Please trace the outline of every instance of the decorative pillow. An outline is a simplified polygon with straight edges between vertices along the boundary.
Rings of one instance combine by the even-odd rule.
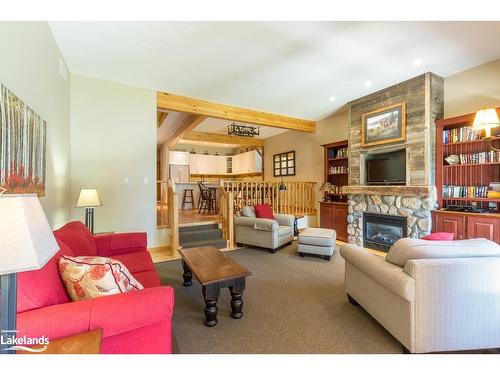
[[[241,215],[245,217],[249,217],[254,218],[256,217],[256,214],[254,208],[249,206],[244,206],[241,210]]]
[[[426,240],[435,241],[450,241],[454,240],[454,233],[442,232],[434,232],[436,233],[432,233],[420,239]]]
[[[271,206],[268,204],[256,204],[255,206],[254,204],[255,213],[257,218],[261,218],[270,219],[274,220],[275,219]]]
[[[143,286],[133,277],[125,266],[119,261],[111,258],[99,257],[74,257],[63,255],[59,260],[58,266],[61,277],[72,300],[75,301],[90,299],[97,297],[123,293],[130,291],[143,289]]]
[[[452,258],[479,257],[487,257],[491,256],[496,257],[500,256],[500,246],[494,242],[481,238],[456,241],[428,241],[420,239],[406,238],[402,238],[392,245],[385,259],[391,263],[399,266],[403,268],[408,260],[419,259]]]

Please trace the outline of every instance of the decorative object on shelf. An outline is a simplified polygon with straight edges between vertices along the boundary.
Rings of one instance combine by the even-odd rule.
[[[8,349],[16,344],[12,342],[15,338],[17,299],[17,272],[23,272],[42,268],[60,248],[57,243],[37,197],[35,194],[23,195],[5,195],[0,195],[0,247],[2,256],[0,264],[1,313],[0,339],[1,337],[0,353],[15,353],[15,350]]]
[[[98,190],[94,188],[82,188],[80,191],[79,197],[77,202],[76,207],[85,207],[85,224],[90,231],[94,234],[94,208],[102,205],[99,195]]]
[[[206,149],[203,153],[203,155],[209,155],[209,153]]]
[[[190,154],[196,154],[196,151],[193,147],[190,152]]]
[[[322,191],[323,193],[323,200],[324,202],[328,202],[331,201],[331,200],[328,194],[329,193],[333,190],[333,187],[331,183],[329,182],[323,182],[319,189],[319,191]]]
[[[293,176],[296,174],[295,165],[295,151],[290,151],[283,153],[273,155],[273,173],[274,177],[285,176]]]
[[[500,126],[500,121],[496,110],[492,108],[483,109],[478,111],[475,116],[472,127],[477,130],[478,129],[485,131],[485,135],[484,139],[488,140],[488,145],[492,150],[496,151],[500,151],[500,148],[495,148],[491,143],[492,138],[491,133],[491,129]]]
[[[260,133],[260,127],[249,126],[245,125],[239,125],[233,122],[233,123],[228,126],[228,135],[233,135],[245,137],[251,137],[258,136]]]
[[[278,188],[279,192],[286,192],[287,190],[286,184],[284,183],[283,178],[282,178],[279,184]]]
[[[490,182],[490,184],[489,184],[492,191],[500,192],[500,182]]]
[[[0,187],[6,190],[5,194],[18,194],[35,193],[40,196],[45,195],[46,157],[46,122],[20,99],[4,86],[0,84],[0,139],[3,139],[0,143]]]
[[[460,157],[457,155],[451,155],[444,159],[449,163],[447,164],[453,165],[460,164]]]
[[[404,141],[406,138],[406,102],[402,102],[373,111],[366,113],[362,115],[361,134],[361,142],[362,146],[367,146]]]

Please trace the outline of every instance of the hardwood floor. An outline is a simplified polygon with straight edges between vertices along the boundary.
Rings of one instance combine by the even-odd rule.
[[[212,222],[216,222],[216,223],[220,222],[220,218],[218,214],[208,214],[199,213],[198,210],[191,210],[187,209],[183,210],[179,209],[179,223],[182,224],[193,223]]]

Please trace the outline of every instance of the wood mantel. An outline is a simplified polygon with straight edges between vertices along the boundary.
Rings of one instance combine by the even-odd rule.
[[[383,195],[406,196],[410,196],[429,197],[431,190],[429,186],[425,185],[415,185],[397,186],[375,185],[347,185],[349,186],[344,186],[342,190],[344,194],[361,195]]]

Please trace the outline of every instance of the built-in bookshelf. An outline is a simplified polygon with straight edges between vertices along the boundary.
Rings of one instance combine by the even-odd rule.
[[[331,183],[333,188],[329,195],[331,200],[334,201],[347,202],[347,195],[342,193],[342,187],[348,185],[348,140],[323,145],[324,149],[324,180]]]
[[[449,119],[437,120],[436,125],[436,184],[439,208],[445,208],[451,205],[469,205],[495,213],[499,213],[500,197],[494,196],[490,191],[490,183],[500,181],[500,152],[490,149],[490,144],[496,148],[500,148],[500,140],[498,129],[493,129],[493,139],[489,142],[483,138],[485,132],[472,129],[474,113]]]

